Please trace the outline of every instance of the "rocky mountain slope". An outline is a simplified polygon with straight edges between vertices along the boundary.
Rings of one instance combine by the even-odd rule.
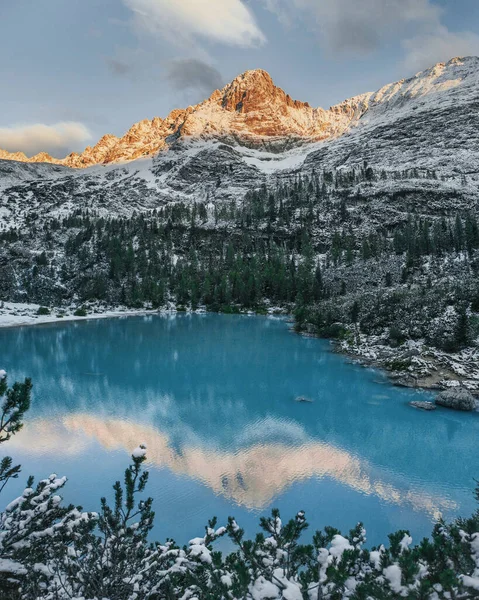
[[[121,139],[109,134],[102,137],[94,147],[87,147],[82,154],[73,153],[62,159],[56,159],[43,152],[28,159],[22,152],[9,153],[0,149],[0,158],[33,163],[52,163],[78,168],[83,168],[97,164],[109,164],[151,155],[168,148],[172,143],[181,138],[236,140],[243,144],[281,148],[292,142],[290,138],[285,144],[285,137],[292,138],[297,141],[327,139],[341,133],[361,117],[367,107],[369,94],[350,99],[327,111],[320,108],[314,109],[306,103],[292,100],[284,91],[275,86],[269,74],[262,70],[246,71],[221,90],[216,90],[211,97],[198,105],[172,111],[165,120],[155,116],[151,121],[146,119],[133,125]]]
[[[412,78],[387,85],[375,93],[367,93],[350,99],[327,110],[310,107],[308,103],[294,100],[274,84],[270,76],[263,70],[248,71],[239,76],[221,90],[216,90],[211,97],[198,105],[173,111],[164,119],[157,117],[134,124],[122,138],[107,134],[93,147],[88,147],[81,154],[73,153],[62,159],[53,158],[44,152],[28,158],[21,152],[9,153],[0,149],[0,159],[34,163],[50,163],[78,168],[83,168],[98,164],[111,164],[153,155],[170,148],[180,139],[220,140],[263,149],[268,148],[278,152],[303,142],[338,140],[353,133],[356,128],[365,129],[370,136],[370,128],[388,127],[391,123],[413,117],[416,122],[431,112],[450,110],[452,119],[461,117],[456,105],[477,100],[479,62],[476,57],[452,59],[448,64],[438,64]],[[475,118],[473,111],[464,124]],[[437,118],[430,129],[436,130]],[[422,137],[416,136],[414,142],[420,141]]]
[[[389,368],[412,371],[427,384],[459,377],[478,389],[477,359],[479,350],[479,59],[472,57],[452,60],[370,94],[357,97],[327,111],[292,100],[262,71],[248,71],[200,105],[172,113],[166,120],[156,119],[137,124],[120,140],[109,135],[74,160],[87,168],[78,169],[56,164],[0,160],[0,300],[75,307],[87,301],[140,308],[173,305],[231,310],[264,307],[264,302],[295,311],[299,328],[329,336],[340,334],[352,354],[370,358]],[[445,358],[435,352],[463,352],[462,358]]]
[[[436,65],[412,78],[384,86],[381,90],[353,98],[327,111],[295,101],[274,85],[265,71],[249,71],[199,105],[172,112],[167,118],[137,123],[121,139],[106,135],[92,148],[48,165],[49,158],[43,154],[29,159],[18,154],[0,153],[0,166],[0,187],[3,191],[0,226],[20,225],[25,211],[38,206],[45,213],[77,205],[81,199],[89,206],[94,205],[101,211],[114,210],[126,215],[133,210],[152,209],[160,203],[175,200],[194,201],[239,199],[246,192],[268,181],[289,179],[300,171],[304,173],[360,167],[364,162],[385,172],[409,169],[416,175],[414,182],[388,178],[378,180],[369,194],[378,197],[409,189],[415,196],[418,190],[428,195],[432,191],[445,197],[460,196],[468,202],[474,197],[479,173],[479,111],[479,58],[469,57]],[[438,177],[434,184],[425,181],[423,175],[435,170]],[[85,169],[68,169],[66,165],[80,167],[91,166]],[[48,196],[53,200],[53,207],[44,201]]]
[[[477,187],[479,179],[479,58],[469,57],[436,65],[412,78],[387,85],[377,92],[356,97],[326,111],[293,100],[275,85],[265,71],[249,71],[196,107],[175,111],[165,120],[157,118],[138,123],[121,139],[107,135],[94,147],[75,157],[68,157],[63,161],[93,167],[74,169],[58,164],[0,160],[0,230],[21,226],[34,215],[39,219],[65,215],[78,208],[93,208],[103,215],[131,215],[132,211],[149,211],[171,202],[240,203],[246,193],[263,185],[275,186],[293,179],[299,175],[318,176],[326,171],[334,174],[362,168],[365,163],[382,174],[367,183],[358,181],[349,188],[349,196],[367,196],[371,223],[396,223],[408,212],[439,214],[477,205]],[[45,160],[44,155],[29,160]]]

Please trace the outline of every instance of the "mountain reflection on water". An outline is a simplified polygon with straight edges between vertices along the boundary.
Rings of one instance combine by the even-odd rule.
[[[312,441],[298,446],[276,443],[262,444],[256,443],[243,449],[230,452],[198,447],[185,447],[179,453],[172,449],[168,437],[157,430],[127,421],[110,419],[106,420],[80,414],[65,417],[61,425],[47,420],[37,420],[28,426],[28,435],[18,436],[16,447],[27,453],[39,452],[45,455],[54,455],[59,452],[81,453],[85,448],[84,440],[89,438],[99,443],[107,450],[122,449],[129,451],[141,440],[147,444],[149,463],[154,466],[166,467],[175,473],[198,479],[210,487],[215,493],[224,495],[239,504],[254,509],[263,509],[271,504],[272,500],[294,482],[313,477],[330,477],[362,493],[376,495],[383,500],[399,504],[409,504],[412,508],[429,512],[436,517],[440,516],[443,508],[455,508],[455,503],[439,497],[435,497],[410,489],[403,491],[380,479],[372,480],[370,474],[372,469],[359,459],[329,445]],[[266,428],[271,427],[271,423],[265,423]],[[276,427],[281,428],[282,424],[278,422]]]
[[[8,369],[10,380],[29,375],[34,381],[34,402],[23,431],[4,448],[24,465],[24,474],[48,475],[52,469],[71,478],[64,496],[90,509],[97,508],[98,500],[125,467],[129,451],[140,443],[146,443],[151,474],[149,492],[154,498],[162,534],[186,541],[215,513],[223,520],[232,512],[250,528],[260,514],[277,505],[290,516],[306,506],[314,528],[329,524],[345,529],[364,519],[373,540],[395,529],[407,527],[417,536],[429,533],[431,521],[441,515],[449,517],[473,511],[473,478],[479,475],[479,461],[475,448],[479,427],[478,417],[439,410],[434,413],[420,413],[407,406],[407,402],[427,393],[393,388],[379,374],[347,363],[344,358],[330,352],[326,342],[293,335],[284,320],[241,316],[183,315],[94,321],[0,331],[1,346],[11,349],[0,367]],[[295,403],[297,395],[313,399],[312,403]],[[20,491],[22,481],[8,489],[10,496]]]

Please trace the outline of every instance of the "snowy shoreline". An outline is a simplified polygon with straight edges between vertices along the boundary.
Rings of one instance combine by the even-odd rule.
[[[73,306],[60,308],[56,307],[51,308],[49,314],[38,314],[41,305],[27,303],[0,302],[0,329],[13,327],[28,326],[77,321],[85,321],[93,319],[118,318],[123,317],[138,316],[184,314],[204,314],[208,311],[203,305],[194,310],[178,310],[174,302],[157,309],[133,309],[121,306],[115,307],[107,307],[100,305],[87,305],[88,312],[84,315],[76,315],[77,306]],[[277,316],[284,317],[288,316],[277,307],[271,307],[266,316],[272,317]],[[263,314],[252,311],[245,311],[237,314],[250,315],[248,316]]]
[[[409,341],[395,349],[387,345],[379,338],[360,335],[354,344],[343,341],[332,342],[333,351],[343,355],[350,360],[366,367],[374,367],[384,372],[392,385],[438,391],[462,386],[479,396],[479,350],[470,348],[455,354],[450,354],[428,347],[421,341]],[[76,315],[77,307],[57,308],[51,309],[49,314],[37,314],[41,305],[6,302],[0,304],[0,328],[6,328],[98,319],[174,314],[178,312],[174,304],[158,309],[133,309],[125,307],[105,307],[100,305],[88,306],[89,312],[85,316]],[[206,309],[200,308],[195,313],[204,313]],[[306,336],[316,337],[313,333]]]
[[[41,305],[4,302],[0,308],[0,328],[5,328],[38,325],[67,322],[76,321],[85,321],[93,319],[97,319],[114,318],[132,316],[143,316],[159,314],[167,314],[175,311],[164,309],[165,310],[149,309],[129,309],[121,307],[102,310],[98,307],[84,316],[75,315],[76,307],[57,309],[52,309],[50,313],[46,315],[36,314]]]
[[[334,343],[334,351],[346,356],[355,363],[368,367],[378,368],[384,372],[392,384],[396,386],[423,389],[433,391],[441,391],[462,386],[479,397],[479,350],[475,348],[467,348],[455,354],[447,353],[428,346],[422,340],[416,341],[410,340],[395,348],[385,344],[380,337],[360,335],[358,340],[353,344],[343,341]]]

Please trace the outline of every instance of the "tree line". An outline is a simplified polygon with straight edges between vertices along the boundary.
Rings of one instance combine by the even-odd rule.
[[[246,309],[261,311],[273,305],[296,313],[298,330],[308,328],[327,336],[335,322],[336,333],[351,325],[351,308],[357,305],[360,328],[372,334],[384,327],[403,332],[393,338],[427,336],[430,343],[446,349],[459,348],[474,341],[479,300],[478,269],[479,231],[476,208],[471,204],[467,210],[439,214],[405,213],[394,211],[386,217],[374,213],[369,191],[377,182],[414,177],[435,182],[439,176],[428,171],[382,172],[364,164],[361,168],[319,172],[267,184],[229,201],[167,202],[152,210],[125,216],[105,216],[90,208],[79,208],[63,218],[42,218],[30,213],[28,228],[0,231],[0,261],[4,277],[0,284],[1,297],[50,305],[96,302],[134,307],[160,307],[173,303],[180,309],[203,307],[230,313]],[[448,305],[455,307],[458,332],[465,315],[468,335],[442,335],[440,326],[429,332],[427,323],[443,317]]]

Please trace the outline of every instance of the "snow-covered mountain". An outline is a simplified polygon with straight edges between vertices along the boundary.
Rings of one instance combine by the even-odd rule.
[[[322,303],[307,323],[327,336],[336,322],[349,328],[353,312],[355,332],[359,306],[362,332],[376,340],[372,345],[422,339],[440,349],[461,348],[479,343],[479,288],[477,282],[479,259],[479,57],[453,59],[404,80],[352,99],[326,111],[290,99],[264,71],[249,71],[199,105],[171,113],[168,118],[139,122],[121,139],[105,135],[95,147],[51,165],[45,156],[0,161],[0,300],[60,306],[96,301],[132,307],[178,305],[236,308],[257,306],[258,302],[280,303],[290,308],[294,302]],[[476,354],[468,354],[458,372],[476,380]],[[368,337],[364,351],[371,355]]]
[[[275,86],[269,74],[262,70],[246,71],[221,90],[217,90],[205,101],[195,106],[172,111],[165,120],[157,117],[151,120],[146,119],[133,125],[121,139],[109,134],[102,137],[94,147],[87,147],[82,154],[73,153],[61,160],[53,158],[44,152],[28,158],[22,153],[17,152],[10,154],[0,149],[0,158],[33,163],[51,163],[80,168],[100,164],[109,164],[151,155],[167,148],[179,138],[208,139],[228,139],[255,146],[263,146],[275,142],[281,147],[283,139],[292,137],[298,140],[313,140],[326,139],[341,133],[359,119],[366,109],[369,94],[351,99],[326,111],[320,108],[314,110],[306,103],[292,100],[284,91]]]
[[[197,106],[174,111],[165,119],[156,118],[135,124],[121,139],[107,134],[92,148],[58,161],[42,154],[32,158],[0,151],[0,173],[1,204],[0,209],[0,227],[19,226],[31,211],[44,217],[63,215],[78,207],[94,208],[103,214],[131,214],[132,210],[149,210],[171,201],[240,201],[246,192],[268,182],[294,178],[299,171],[308,174],[316,172],[350,170],[367,164],[376,170],[391,173],[410,171],[407,177],[390,176],[375,179],[367,195],[388,201],[395,193],[412,193],[422,203],[433,194],[451,199],[452,204],[476,202],[476,191],[479,178],[479,57],[466,57],[439,64],[411,78],[387,85],[376,92],[360,95],[327,110],[311,108],[307,103],[295,101],[273,83],[269,75],[261,70],[247,72]],[[436,179],[420,177],[434,171]]]
[[[294,100],[281,89],[275,86],[269,74],[262,70],[246,71],[221,90],[217,90],[206,100],[198,105],[172,111],[165,119],[156,117],[151,120],[146,119],[135,124],[121,138],[108,134],[103,136],[95,146],[86,148],[81,154],[73,153],[62,159],[56,159],[43,152],[29,158],[20,152],[9,153],[0,149],[0,159],[34,163],[50,163],[79,168],[100,164],[116,163],[153,155],[172,146],[179,139],[234,141],[242,145],[279,151],[299,142],[330,141],[351,133],[359,126],[386,125],[399,119],[412,110],[423,112],[463,103],[476,97],[479,69],[479,59],[474,57],[453,59],[447,64],[440,63],[412,78],[387,85],[376,92],[359,95],[329,109],[313,108],[307,103]]]

